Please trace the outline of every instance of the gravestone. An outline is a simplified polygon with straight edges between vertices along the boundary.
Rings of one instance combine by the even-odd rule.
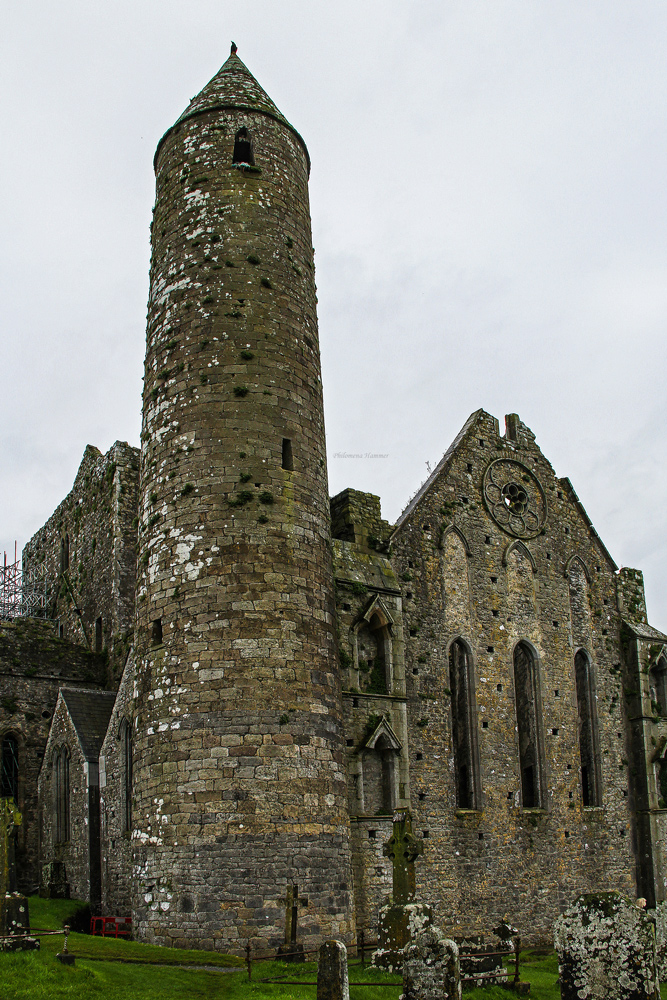
[[[0,801],[0,933],[3,937],[0,950],[9,951],[35,949],[39,948],[39,942],[25,936],[29,930],[29,914],[27,898],[16,891],[16,881],[14,847],[15,843],[15,830],[21,823],[21,815],[12,799],[3,797]]]
[[[412,942],[405,948],[403,968],[403,989],[402,1000],[461,1000],[461,983],[458,946],[453,940],[447,939],[439,927],[430,925],[416,934]]]
[[[70,898],[70,888],[67,880],[65,864],[61,861],[54,861],[42,865],[40,885],[39,893],[40,897],[52,899]]]
[[[287,887],[285,898],[279,900],[285,904],[285,930],[284,943],[278,948],[277,956],[287,962],[303,962],[305,958],[303,945],[297,941],[298,913],[299,907],[308,906],[308,897],[299,897],[298,884],[293,884]]]
[[[346,946],[342,942],[335,940],[330,940],[321,945],[319,952],[317,978],[317,1000],[349,1000],[349,990],[347,952]]]
[[[554,924],[554,941],[558,956],[562,1000],[578,1000],[582,997],[596,1000],[659,1000],[659,990],[656,969],[655,929],[653,919],[645,910],[645,900],[633,901],[616,892],[581,895]]]
[[[423,851],[423,842],[413,835],[409,810],[394,813],[392,836],[383,847],[383,853],[392,860],[392,902],[380,909],[378,924],[378,948],[373,956],[373,964],[392,970],[401,969],[403,961],[403,947],[433,921],[430,907],[414,902],[415,888],[415,860]]]

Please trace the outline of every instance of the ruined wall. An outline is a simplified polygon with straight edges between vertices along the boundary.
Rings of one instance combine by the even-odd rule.
[[[106,659],[58,637],[53,623],[27,619],[17,619],[0,623],[0,747],[6,734],[14,736],[18,744],[19,759],[18,806],[22,816],[22,824],[18,831],[17,872],[19,890],[28,893],[34,891],[39,882],[38,855],[38,780],[60,685],[72,683],[93,689],[103,687],[106,673]]]
[[[389,559],[376,550],[384,546],[390,527],[380,519],[380,498],[348,489],[331,500],[340,666],[343,688],[348,778],[348,804],[350,814],[357,928],[375,934],[378,910],[392,889],[391,863],[382,854],[382,848],[392,831],[392,810],[408,806],[410,796],[408,767],[403,624],[400,585]],[[383,720],[388,723],[388,730],[382,727]]]
[[[501,437],[494,418],[480,410],[471,419],[434,474],[402,515],[391,541],[392,561],[402,585],[405,624],[411,794],[415,832],[425,837],[425,854],[417,865],[418,898],[433,905],[437,920],[449,932],[479,932],[506,916],[525,937],[548,937],[555,914],[580,891],[614,887],[630,893],[634,890],[632,836],[615,567],[592,528],[568,481],[558,479],[519,418],[508,418],[508,433]],[[472,659],[475,706],[473,725],[478,748],[480,798],[474,809],[457,809],[453,751],[449,651],[454,639],[462,638]],[[574,656],[579,647],[589,656],[594,683],[601,780],[601,808],[583,807]],[[514,650],[521,641],[534,659],[535,763],[536,808],[524,808],[514,683]],[[506,504],[502,489],[512,482],[517,493]],[[514,518],[510,502],[523,518]]]
[[[44,760],[39,777],[40,865],[56,861],[64,863],[71,898],[88,901],[90,897],[90,864],[88,767],[65,703],[60,696],[53,718]],[[69,840],[56,841],[56,816],[54,756],[61,747],[66,747],[70,753],[69,772]]]
[[[39,529],[23,549],[23,573],[46,565],[50,617],[57,621],[64,638],[98,652],[106,651],[109,658],[108,685],[116,686],[131,641],[134,615],[139,464],[139,451],[122,442],[116,442],[104,456],[90,444],[86,449],[72,489],[43,527]]]
[[[131,837],[132,802],[126,809],[126,770],[129,765],[132,774],[132,763],[126,759],[127,743],[124,731],[124,725],[133,726],[133,692],[135,677],[133,653],[130,652],[122,677],[106,736],[100,752],[99,767],[102,856],[102,912],[123,915],[131,913],[132,897],[132,852]],[[176,768],[176,762],[164,762],[162,767],[172,767]]]

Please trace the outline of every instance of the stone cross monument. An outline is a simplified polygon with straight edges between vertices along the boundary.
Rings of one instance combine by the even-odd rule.
[[[414,902],[415,890],[415,861],[423,852],[423,842],[412,834],[411,815],[406,809],[394,813],[392,835],[383,848],[383,853],[393,861],[392,883],[393,887],[392,902],[380,910],[378,925],[378,949],[373,956],[373,964],[392,969],[400,969],[403,963],[403,948],[421,930],[432,923],[431,908]]]

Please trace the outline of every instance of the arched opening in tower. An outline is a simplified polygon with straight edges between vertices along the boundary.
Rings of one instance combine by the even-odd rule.
[[[249,131],[244,126],[236,132],[233,156],[233,164],[245,164],[254,166],[255,164],[252,140]]]

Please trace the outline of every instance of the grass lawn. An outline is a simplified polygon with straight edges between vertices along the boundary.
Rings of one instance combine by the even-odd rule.
[[[76,957],[76,966],[64,967],[54,957],[62,948],[62,936],[44,937],[39,952],[0,955],[0,1000],[155,1000],[195,1000],[199,998],[240,1000],[315,1000],[315,986],[289,985],[286,980],[315,981],[317,969],[316,963],[290,964],[279,962],[253,963],[253,979],[250,983],[241,959],[219,953],[166,948],[80,934],[70,934],[69,949]],[[536,955],[524,952],[521,963],[521,979],[530,982],[532,1000],[560,1000],[557,960],[554,954]],[[355,964],[350,967],[350,1000],[398,1000],[402,990],[398,977]],[[64,920],[82,904],[64,900],[42,900],[34,896],[29,902],[32,928],[60,929]],[[512,994],[501,987],[492,986],[463,993],[465,1000],[507,1000]],[[378,987],[354,987],[354,981],[377,981]],[[667,985],[660,990],[663,1000],[667,1000]],[[186,968],[203,964],[214,969]]]

